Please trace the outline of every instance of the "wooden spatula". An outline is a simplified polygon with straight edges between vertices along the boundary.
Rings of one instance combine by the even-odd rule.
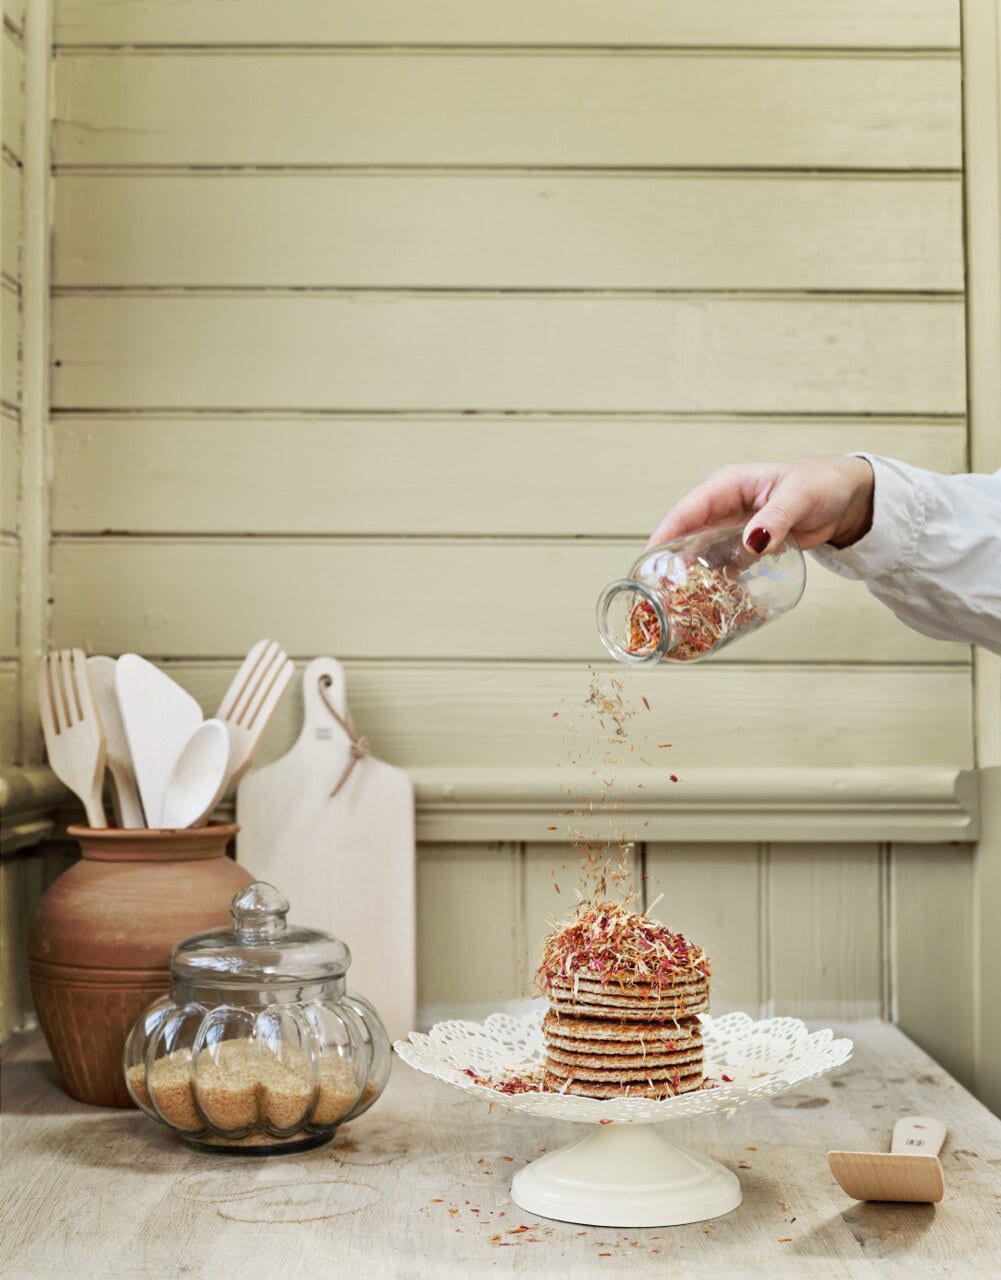
[[[946,1135],[945,1125],[936,1119],[920,1116],[908,1116],[899,1120],[894,1127],[890,1153],[834,1151],[828,1153],[829,1166],[836,1179],[848,1195],[857,1200],[932,1203],[940,1203],[944,1194],[944,1180],[938,1155]]]
[[[155,666],[136,654],[123,654],[116,663],[116,687],[133,765],[145,815],[149,823],[158,824],[161,820],[167,782],[182,750],[203,719],[199,705],[189,694]]]
[[[127,828],[142,828],[147,825],[137,787],[116,688],[116,660],[106,656],[91,656],[85,661],[99,718],[104,729],[106,744],[106,766],[111,778],[114,798],[117,808],[120,825]]]

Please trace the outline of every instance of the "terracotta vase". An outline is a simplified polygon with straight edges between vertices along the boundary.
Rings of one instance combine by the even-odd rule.
[[[229,903],[236,890],[254,879],[249,873],[225,856],[226,845],[238,829],[236,825],[213,824],[201,829],[175,830],[68,828],[81,847],[82,859],[51,884],[34,912],[29,935],[29,974],[38,1019],[67,1092],[76,1099],[96,1105],[126,1107],[132,1105],[123,1080],[122,1053],[128,1031],[145,1006],[169,989],[168,958],[174,944],[194,933],[229,924]]]

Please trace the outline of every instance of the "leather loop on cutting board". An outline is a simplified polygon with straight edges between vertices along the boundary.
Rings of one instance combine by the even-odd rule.
[[[369,753],[369,743],[365,736],[356,734],[352,726],[338,712],[326,694],[333,681],[329,675],[322,675],[318,682],[319,694],[322,702],[339,726],[344,730],[350,741],[351,756],[339,780],[330,793],[330,798],[336,796],[344,786],[358,762]]]

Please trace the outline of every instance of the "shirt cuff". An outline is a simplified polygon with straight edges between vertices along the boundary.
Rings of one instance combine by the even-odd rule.
[[[849,548],[837,549],[825,543],[809,553],[826,568],[846,578],[873,579],[894,573],[901,566],[912,562],[925,521],[928,495],[917,474],[905,464],[860,452],[849,455],[866,459],[874,470],[873,520],[870,530]]]

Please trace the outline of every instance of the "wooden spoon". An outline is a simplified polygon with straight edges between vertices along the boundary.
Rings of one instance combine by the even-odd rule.
[[[160,825],[166,830],[203,826],[225,790],[229,776],[229,735],[225,724],[216,718],[205,721],[195,730],[176,762],[167,783]]]
[[[944,1180],[938,1155],[946,1135],[946,1127],[941,1121],[923,1116],[908,1116],[899,1120],[894,1127],[890,1153],[833,1151],[828,1153],[829,1168],[846,1193],[856,1200],[937,1203],[944,1198]]]

